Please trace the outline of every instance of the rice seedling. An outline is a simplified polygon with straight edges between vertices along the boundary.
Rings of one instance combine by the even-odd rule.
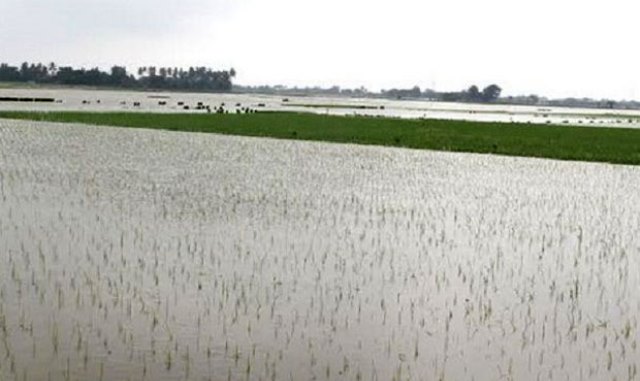
[[[634,297],[640,278],[636,271],[640,216],[636,193],[640,178],[636,167],[247,138],[0,120],[0,280],[0,379],[202,379],[214,375],[230,379],[471,379],[481,374],[490,379],[565,379],[580,375],[586,379],[637,379],[638,304]]]

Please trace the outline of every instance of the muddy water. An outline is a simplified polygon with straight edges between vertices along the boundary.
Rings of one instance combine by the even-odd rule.
[[[34,380],[319,379],[390,380],[394,379],[515,380],[624,379],[637,377],[638,351],[640,212],[640,169],[636,167],[236,137],[0,120],[0,379]]]

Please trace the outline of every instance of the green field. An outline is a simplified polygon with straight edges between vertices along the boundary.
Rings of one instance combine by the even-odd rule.
[[[436,120],[408,120],[387,118],[330,116],[301,113],[269,112],[250,114],[170,114],[148,113],[30,112],[0,112],[0,118],[23,119],[46,121],[182,131],[270,137],[277,138],[363,144],[449,151],[487,153],[505,155],[630,164],[640,164],[640,130],[616,128],[580,127]]]

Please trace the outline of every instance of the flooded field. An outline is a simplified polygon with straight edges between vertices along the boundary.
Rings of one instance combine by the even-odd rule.
[[[84,111],[136,111],[159,112],[206,112],[205,105],[214,112],[221,107],[228,112],[243,112],[247,109],[259,111],[283,111],[306,112],[337,115],[365,115],[379,117],[420,118],[505,122],[606,127],[640,128],[640,110],[613,110],[476,104],[338,97],[286,97],[267,95],[188,93],[117,91],[67,89],[0,89],[0,97],[36,97],[53,98],[56,102],[48,103],[20,102],[0,102],[0,110]],[[200,102],[201,109],[197,110]]]
[[[640,290],[640,167],[223,136],[218,135],[0,120],[0,380],[338,380],[625,380],[638,378]]]

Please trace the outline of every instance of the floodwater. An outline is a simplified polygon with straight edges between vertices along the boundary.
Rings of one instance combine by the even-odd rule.
[[[640,110],[612,110],[502,105],[487,105],[439,102],[333,97],[287,97],[267,95],[189,93],[116,91],[68,89],[0,89],[0,96],[13,97],[48,97],[56,99],[55,103],[0,102],[0,110],[77,111],[136,111],[169,112],[206,112],[202,110],[195,110],[199,102],[214,109],[224,105],[224,109],[230,112],[247,108],[260,111],[285,111],[306,112],[336,115],[361,115],[387,117],[487,121],[582,126],[640,128]]]
[[[608,380],[637,379],[640,269],[640,167],[240,137],[175,132],[0,120],[0,380],[338,380]]]

